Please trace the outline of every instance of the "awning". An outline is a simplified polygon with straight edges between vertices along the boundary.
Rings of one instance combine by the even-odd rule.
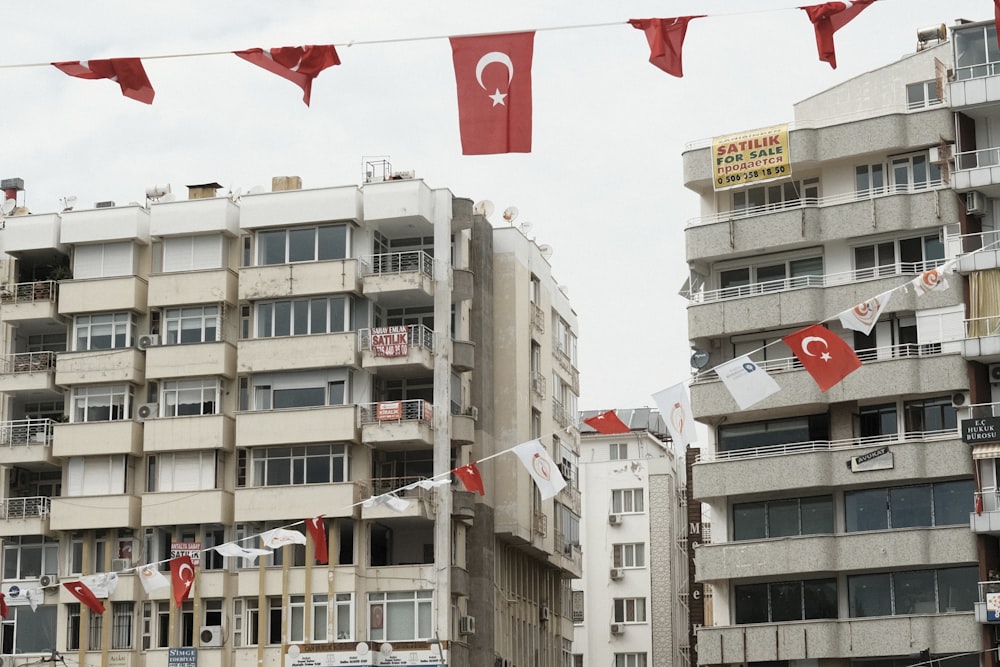
[[[992,443],[977,444],[973,446],[972,454],[974,459],[983,459],[1000,458],[1000,442],[990,442]]]

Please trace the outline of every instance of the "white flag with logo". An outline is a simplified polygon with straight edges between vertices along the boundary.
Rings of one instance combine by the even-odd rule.
[[[397,512],[404,512],[410,507],[410,501],[399,497],[393,493],[387,493],[380,495],[370,497],[362,503],[363,507],[370,509],[384,505]]]
[[[255,564],[258,556],[269,555],[273,553],[272,551],[265,549],[250,548],[242,547],[235,543],[229,542],[212,548],[220,554],[227,557],[236,557],[246,559],[251,564]]]
[[[892,292],[888,291],[874,297],[856,305],[852,308],[844,311],[839,314],[840,323],[846,328],[869,335],[877,322],[881,314],[889,303]]]
[[[521,444],[513,448],[513,450],[534,480],[539,489],[542,500],[551,499],[560,492],[567,484],[554,462],[539,440],[535,439]]]
[[[33,612],[36,611],[39,603],[43,601],[44,597],[44,590],[40,587],[26,588],[23,593],[25,598],[28,602]]]
[[[291,544],[300,544],[305,545],[307,541],[305,535],[299,531],[289,530],[282,528],[276,528],[265,532],[260,536],[264,546],[273,549],[279,548]]]
[[[97,598],[107,598],[116,590],[119,580],[119,576],[117,572],[111,572],[92,575],[81,576],[80,581],[86,585]]]
[[[653,394],[652,396],[666,424],[674,443],[682,449],[696,440],[695,426],[687,390],[684,383],[680,383]]]
[[[913,287],[917,295],[921,296],[933,290],[940,289],[947,289],[948,285],[945,275],[951,273],[953,268],[954,260],[951,260],[936,268],[925,271],[910,282]]]
[[[715,370],[741,409],[744,410],[761,401],[780,390],[779,384],[745,354],[733,360],[717,366]]]
[[[136,570],[139,580],[147,594],[149,594],[157,590],[170,586],[170,582],[164,574],[157,569],[155,565],[150,564],[139,567]]]

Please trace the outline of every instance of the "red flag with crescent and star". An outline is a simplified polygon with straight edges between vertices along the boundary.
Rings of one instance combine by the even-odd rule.
[[[194,581],[195,573],[193,562],[189,555],[183,555],[170,560],[170,565],[171,577],[173,588],[173,595],[177,608],[180,608],[182,604],[187,598]]]
[[[523,32],[450,38],[456,79],[462,152],[466,155],[480,155],[531,151],[532,126],[532,89],[531,76],[534,32]]]
[[[6,597],[4,593],[0,593],[0,618],[7,619],[9,611],[8,606],[6,602]]]
[[[854,18],[876,0],[855,0],[851,2],[828,2],[816,5],[799,7],[806,12],[814,27],[819,59],[830,64],[832,68],[837,69],[834,39],[834,33]]]
[[[452,470],[452,471],[463,483],[467,491],[472,492],[476,492],[481,496],[485,496],[485,491],[483,481],[475,462],[470,463]]]
[[[861,367],[862,363],[852,348],[839,336],[820,324],[815,324],[783,337],[783,340],[817,383],[821,391],[825,392],[840,382],[849,374]]]
[[[51,64],[64,73],[74,77],[85,79],[108,79],[118,83],[124,96],[150,105],[155,97],[155,92],[139,58],[115,58],[102,60],[54,62]]]
[[[277,47],[267,50],[256,48],[233,52],[239,57],[298,85],[303,91],[303,101],[309,107],[311,98],[311,88],[313,81],[323,70],[341,63],[334,45],[308,45],[306,46],[295,46]]]
[[[649,62],[663,71],[676,77],[683,77],[682,58],[682,49],[688,25],[692,19],[704,17],[704,15],[669,18],[630,19],[628,23],[635,28],[644,31],[650,48],[650,55]]]
[[[613,410],[608,411],[585,419],[582,421],[602,434],[608,435],[629,433],[630,429],[627,425],[623,423]]]
[[[306,520],[306,525],[314,544],[314,557],[317,562],[321,564],[328,564],[328,552],[326,530],[325,522],[322,515],[316,517]]]
[[[96,614],[103,614],[105,611],[105,607],[97,598],[88,586],[80,581],[73,581],[71,582],[64,582],[63,585],[70,593]]]

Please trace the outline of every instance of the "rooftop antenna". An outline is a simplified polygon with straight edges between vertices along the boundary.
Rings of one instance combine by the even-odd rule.
[[[238,202],[242,194],[242,188],[239,186],[230,187],[229,195],[229,199],[234,202]]]
[[[60,201],[63,205],[63,212],[68,211],[72,211],[75,205],[77,200],[77,196],[73,195],[68,196],[62,197],[61,196]]]

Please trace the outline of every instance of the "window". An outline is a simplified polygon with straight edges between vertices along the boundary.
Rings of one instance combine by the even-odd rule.
[[[580,542],[580,517],[573,513],[571,509],[559,503],[554,504],[556,548],[564,555],[571,558],[575,547],[578,551]]]
[[[903,273],[917,273],[939,265],[944,258],[944,247],[938,235],[928,235],[901,239],[884,241],[854,248],[854,258],[855,280],[861,280]]]
[[[131,419],[132,389],[130,385],[121,384],[119,385],[100,385],[76,387],[73,391],[71,421],[76,423],[104,421],[119,421]]]
[[[116,650],[129,649],[133,648],[134,614],[134,602],[111,602],[112,628],[112,642],[111,649]]]
[[[312,596],[312,641],[318,642],[327,641],[327,636],[328,596],[318,594]]]
[[[235,646],[257,646],[259,639],[259,628],[258,624],[259,612],[258,597],[251,597],[234,599],[234,612],[233,616],[234,626],[233,637]]]
[[[252,486],[259,487],[310,484],[323,484],[344,482],[348,480],[349,462],[346,444],[323,444],[319,445],[291,446],[260,448],[251,449]]]
[[[639,488],[634,489],[620,489],[612,490],[612,513],[616,514],[633,513],[644,513],[644,502],[643,489]]]
[[[814,619],[837,619],[837,585],[835,579],[764,583],[735,586],[735,623],[740,624],[795,621]]]
[[[730,452],[738,450],[759,448],[777,445],[829,440],[830,436],[829,417],[826,413],[807,416],[719,426],[718,431],[720,451]]]
[[[614,658],[615,660],[614,667],[646,667],[647,664],[646,653],[616,653]]]
[[[963,80],[984,77],[995,73],[995,63],[1000,62],[1000,51],[998,49],[995,23],[967,29],[957,30],[953,33],[955,54],[956,80]]]
[[[57,621],[57,604],[46,605],[41,604],[34,611],[28,606],[9,606],[8,618],[0,620],[0,633],[2,633],[2,653],[6,656],[33,653],[49,653],[53,645],[52,641]]]
[[[625,543],[612,545],[612,566],[618,568],[645,568],[645,547],[644,543]]]
[[[908,433],[921,433],[945,431],[953,431],[957,429],[957,409],[952,405],[950,397],[937,397],[933,398],[904,402],[904,414],[905,428]]]
[[[924,189],[941,184],[941,177],[940,164],[930,162],[927,152],[895,157],[890,160],[890,172],[891,184],[894,192],[906,192]]]
[[[868,165],[860,165],[855,168],[855,192],[858,199],[862,199],[875,196],[879,196],[885,193],[885,171],[884,164],[880,163]]]
[[[74,250],[73,278],[77,279],[125,276],[133,274],[134,246],[131,241],[120,242],[77,245]]]
[[[936,80],[930,80],[906,85],[907,107],[910,110],[914,110],[937,105],[943,102]]]
[[[353,300],[347,296],[329,297],[261,302],[256,304],[254,308],[256,319],[256,338],[262,338],[343,332],[353,330],[352,314]]]
[[[897,407],[895,403],[881,405],[863,406],[859,408],[859,436],[863,438],[878,438],[882,436],[895,436],[898,432],[898,426]]]
[[[163,313],[163,321],[162,325],[164,334],[163,343],[167,345],[212,342],[220,341],[220,310],[218,305],[166,308]]]
[[[218,414],[220,388],[218,379],[209,379],[166,381],[162,382],[160,398],[160,417],[168,417],[208,415]]]
[[[81,620],[80,621],[81,607],[80,603],[70,603],[66,605],[67,611],[66,646],[67,650],[79,650],[80,646]]]
[[[554,446],[556,450],[560,452],[560,462],[558,466],[560,472],[570,488],[575,489],[579,489],[579,456],[566,445],[561,442],[558,438],[554,438]]]
[[[105,350],[131,347],[135,338],[136,315],[132,313],[123,312],[94,315],[77,315],[74,320],[74,351]]]
[[[349,402],[350,392],[350,371],[345,369],[331,369],[327,370],[287,373],[274,373],[258,374],[253,377],[253,410],[264,410],[311,407],[329,405],[344,405]]]
[[[163,272],[177,272],[220,268],[224,266],[224,258],[225,244],[221,235],[200,235],[196,236],[166,237],[163,241]]]
[[[554,347],[559,353],[568,358],[575,366],[577,359],[577,339],[569,324],[557,314],[553,312],[554,330]]]
[[[40,536],[25,535],[20,537],[9,537],[4,540],[3,551],[3,580],[37,579],[44,574],[58,574],[58,541]]]
[[[344,259],[348,257],[348,250],[350,243],[350,236],[347,225],[333,225],[261,231],[257,233],[258,265],[269,265],[308,261]]]
[[[89,613],[89,636],[88,649],[92,651],[102,650],[102,642],[104,614]]]
[[[334,624],[337,641],[353,640],[354,635],[353,631],[354,625],[354,604],[353,593],[336,593],[334,607],[335,619]]]
[[[645,598],[617,598],[613,600],[613,622],[620,623],[642,623],[646,622],[646,611]]]
[[[432,627],[432,591],[370,593],[368,597],[369,639],[375,641],[404,641],[430,638],[433,634]]]
[[[142,609],[141,633],[142,649],[147,650],[151,648],[163,648],[169,646],[169,602],[144,602]]]
[[[216,451],[196,451],[194,452],[168,452],[147,456],[147,492],[167,492],[208,490],[216,488]]]
[[[973,497],[974,485],[971,479],[930,484],[888,488],[867,489],[845,493],[846,531],[851,532],[927,526],[960,525],[968,522],[969,499]]]
[[[737,504],[733,505],[733,539],[737,541],[813,534],[832,534],[834,529],[832,496],[816,496],[818,497],[796,498]]]
[[[609,456],[610,460],[624,460],[628,459],[628,443],[611,443],[609,446]]]
[[[813,178],[800,181],[789,181],[771,185],[751,187],[733,192],[732,208],[734,212],[754,213],[767,210],[795,207],[803,203],[807,205],[816,205],[819,197],[819,178]]]
[[[977,584],[978,566],[858,575],[848,577],[850,617],[860,617],[971,611],[978,596]]]
[[[67,477],[66,496],[73,497],[124,494],[126,489],[125,455],[115,455],[113,456],[99,456],[69,457],[67,465]]]

